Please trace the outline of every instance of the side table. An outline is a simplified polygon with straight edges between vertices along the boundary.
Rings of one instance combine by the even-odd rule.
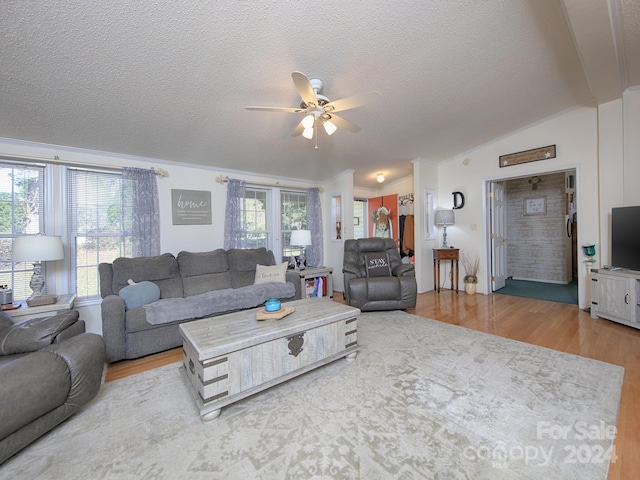
[[[455,290],[458,294],[459,272],[459,249],[451,248],[441,248],[437,249],[433,249],[434,289],[440,294],[440,260],[451,260],[452,269],[451,272],[451,290],[454,290],[454,270],[455,272]]]
[[[17,302],[22,305],[18,308],[3,311],[11,317],[15,324],[24,320],[29,320],[35,318],[52,316],[60,312],[71,310],[73,308],[76,297],[75,293],[72,294],[67,294],[59,295],[56,303],[52,304],[32,307],[28,306],[25,301]]]
[[[307,286],[309,282],[314,282],[318,278],[323,278],[326,282],[326,288],[322,288],[327,293],[322,295],[333,299],[333,283],[332,276],[333,268],[329,267],[308,267],[303,270],[287,270],[297,273],[300,277],[301,285],[302,299],[316,296],[307,292]]]

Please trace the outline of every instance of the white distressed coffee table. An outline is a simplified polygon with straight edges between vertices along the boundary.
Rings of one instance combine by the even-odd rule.
[[[192,390],[203,420],[208,421],[218,418],[222,407],[343,357],[351,361],[357,356],[357,320],[360,310],[325,298],[314,298],[285,303],[296,311],[277,321],[256,321],[257,308],[180,324],[184,350],[182,371]]]

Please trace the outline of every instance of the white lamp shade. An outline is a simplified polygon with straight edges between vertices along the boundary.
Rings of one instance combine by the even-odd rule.
[[[310,230],[294,230],[291,232],[290,245],[293,246],[306,246],[311,245],[311,234]]]
[[[330,121],[327,120],[323,122],[323,125],[327,134],[330,135],[331,135],[337,131],[337,127]]]
[[[64,258],[62,241],[60,236],[25,235],[27,236],[19,236],[15,238],[12,251],[12,262],[18,262],[27,261],[31,262],[42,261],[51,261],[60,260]]]
[[[437,210],[435,214],[435,225],[454,225],[454,214],[453,210]]]
[[[315,116],[311,114],[304,117],[301,123],[305,129],[312,129],[314,125],[315,121]]]

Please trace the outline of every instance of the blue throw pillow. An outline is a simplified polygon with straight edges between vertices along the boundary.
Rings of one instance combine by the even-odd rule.
[[[131,310],[153,302],[160,298],[160,288],[154,283],[147,280],[127,286],[120,290],[119,295],[124,301],[127,310]]]

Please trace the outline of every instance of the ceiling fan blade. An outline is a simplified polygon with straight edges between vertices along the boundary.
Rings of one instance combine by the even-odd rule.
[[[381,93],[373,91],[363,94],[359,94],[334,101],[329,103],[324,106],[324,110],[327,112],[338,112],[362,106],[374,101],[380,97]]]
[[[304,127],[301,121],[297,126],[292,133],[292,136],[298,136],[302,134],[304,130]]]
[[[318,100],[314,91],[311,85],[307,76],[300,72],[295,71],[291,74],[296,87],[302,99],[305,104],[309,105],[318,106]]]
[[[278,107],[268,107],[252,106],[248,106],[244,108],[248,110],[268,111],[277,112],[292,113],[296,113],[305,112],[305,110],[301,108]]]
[[[334,125],[340,129],[343,129],[352,132],[356,133],[361,131],[361,128],[355,124],[343,118],[333,114],[330,115],[330,120]]]

